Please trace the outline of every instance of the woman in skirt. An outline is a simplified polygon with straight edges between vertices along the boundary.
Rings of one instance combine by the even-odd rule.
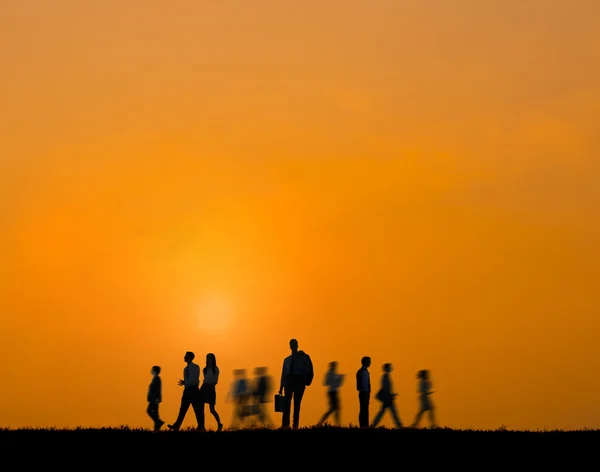
[[[206,356],[206,364],[203,370],[203,382],[200,389],[201,400],[203,404],[209,404],[210,412],[214,417],[217,422],[219,432],[224,429],[219,416],[215,408],[216,400],[216,386],[218,382],[219,374],[219,370],[214,353],[208,353]]]

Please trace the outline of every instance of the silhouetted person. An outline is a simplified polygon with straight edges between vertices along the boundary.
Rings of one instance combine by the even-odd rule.
[[[159,413],[159,405],[162,400],[162,382],[160,377],[161,367],[156,365],[151,368],[151,373],[153,377],[149,386],[147,397],[148,404],[147,409],[147,413],[154,422],[154,430],[158,432],[164,423],[160,418]]]
[[[329,368],[324,377],[323,383],[327,388],[327,394],[329,407],[318,423],[319,426],[324,424],[328,417],[333,413],[335,422],[339,427],[341,422],[340,415],[340,408],[339,391],[344,379],[344,374],[338,374],[337,369],[338,364],[335,360],[329,363]]]
[[[259,423],[266,427],[271,427],[273,424],[265,404],[270,402],[273,389],[273,381],[270,375],[269,376],[267,367],[256,367],[254,371],[253,400],[253,414],[257,415]]]
[[[215,408],[216,400],[216,387],[219,377],[219,370],[214,353],[208,353],[206,356],[206,364],[203,370],[204,379],[201,387],[200,388],[201,399],[204,409],[204,404],[209,404],[210,412],[217,422],[218,431],[224,429],[219,416]]]
[[[397,412],[395,404],[395,399],[397,395],[393,390],[393,388],[390,374],[393,370],[393,367],[391,363],[385,363],[382,368],[384,372],[381,378],[381,386],[376,398],[382,403],[379,411],[375,417],[371,426],[374,428],[378,425],[386,411],[390,411],[394,422],[397,428],[402,428],[402,423]]]
[[[298,349],[298,340],[292,339],[288,342],[292,353],[284,359],[279,392],[280,396],[284,392],[285,398],[284,411],[282,417],[282,428],[289,429],[292,399],[294,406],[292,429],[298,429],[300,413],[301,403],[305,390],[306,386],[310,385],[314,376],[312,361],[309,355],[303,351]]]
[[[371,358],[365,355],[361,360],[361,366],[356,375],[357,386],[359,401],[359,414],[358,419],[360,428],[369,428],[369,408],[371,388],[369,368],[371,364]]]
[[[430,378],[430,372],[426,369],[418,371],[417,375],[418,383],[419,405],[419,410],[411,427],[416,427],[418,426],[422,416],[426,412],[428,412],[431,428],[435,427],[434,406],[431,400],[430,395],[435,392],[431,391],[432,386]]]
[[[174,423],[168,425],[169,429],[176,431],[180,429],[190,405],[192,406],[195,414],[198,425],[198,429],[204,431],[204,411],[199,389],[200,377],[200,367],[192,361],[195,357],[194,352],[189,351],[185,353],[184,360],[187,364],[183,372],[184,378],[178,381],[178,385],[184,387],[181,400],[181,404],[178,416]]]
[[[234,379],[226,397],[227,400],[233,402],[234,406],[232,420],[230,428],[235,430],[238,426],[242,426],[247,415],[246,408],[248,402],[250,390],[248,380],[246,376],[246,369],[236,369],[233,371]]]

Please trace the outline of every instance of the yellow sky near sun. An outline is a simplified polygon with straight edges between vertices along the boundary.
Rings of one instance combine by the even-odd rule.
[[[161,415],[170,423],[178,413],[183,352],[194,349],[201,364],[206,353],[215,352],[222,372],[217,404],[227,426],[231,417],[225,394],[234,368],[267,365],[276,378],[293,336],[315,361],[316,377],[304,400],[302,423],[314,424],[327,406],[321,379],[330,360],[338,360],[349,378],[342,391],[343,421],[357,423],[358,404],[352,379],[363,355],[373,357],[372,380],[377,385],[383,362],[393,362],[401,419],[409,423],[416,411],[416,370],[431,368],[440,424],[458,428],[597,428],[600,421],[599,323],[600,239],[599,208],[600,37],[595,23],[600,5],[593,0],[515,2],[384,0],[131,1],[4,0],[0,5],[0,238],[0,354],[4,387],[0,393],[0,426],[151,425],[145,413],[145,396],[153,363],[163,366],[164,398]]]

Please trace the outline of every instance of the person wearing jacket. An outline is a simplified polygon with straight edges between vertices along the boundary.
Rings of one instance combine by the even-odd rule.
[[[287,429],[290,425],[291,406],[293,401],[294,408],[292,425],[293,429],[298,429],[299,425],[301,403],[305,390],[306,386],[310,385],[314,376],[313,365],[310,356],[303,351],[298,349],[298,340],[292,339],[288,342],[292,353],[284,359],[280,384],[279,395],[283,393],[285,397],[284,410],[282,416],[282,428]]]

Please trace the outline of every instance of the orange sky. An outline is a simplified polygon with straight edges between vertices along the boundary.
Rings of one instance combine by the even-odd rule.
[[[315,424],[328,405],[321,381],[329,361],[337,359],[349,379],[342,391],[342,422],[357,423],[358,403],[353,379],[363,354],[373,357],[372,382],[377,386],[383,362],[393,362],[400,417],[409,424],[417,409],[415,371],[430,368],[439,424],[455,428],[572,429],[600,427],[600,251],[600,133],[600,35],[597,28],[600,6],[596,0],[459,1],[429,0],[224,0],[129,1],[3,0],[0,4],[0,277],[1,357],[0,427],[152,426],[145,412],[151,365],[163,366],[163,420],[173,422],[179,407],[184,351],[195,350],[201,364],[207,351],[215,353],[222,372],[216,406],[228,426],[232,407],[224,401],[233,368],[267,365],[277,379],[292,336],[312,356],[317,376],[305,396],[301,424]],[[191,410],[183,426],[194,424]]]

